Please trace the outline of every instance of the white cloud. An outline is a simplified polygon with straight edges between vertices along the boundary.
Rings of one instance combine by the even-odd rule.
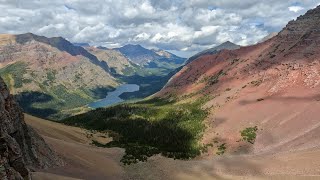
[[[298,3],[294,0],[244,0],[240,1],[230,0],[149,0],[57,0],[53,1],[47,0],[30,0],[26,1],[16,0],[0,0],[0,33],[23,33],[30,32],[51,37],[54,36],[62,36],[74,42],[87,42],[93,45],[102,45],[110,47],[120,46],[129,43],[141,44],[147,47],[154,47],[168,50],[193,52],[202,50],[221,43],[228,40],[242,45],[246,45],[254,43],[258,41],[264,36],[271,32],[280,30],[289,21],[304,13],[309,9],[315,7],[318,3],[313,0],[304,0],[303,3]]]
[[[150,35],[144,32],[142,33],[141,33],[135,36],[134,41],[138,42],[143,41],[145,41],[149,39],[150,37]]]
[[[304,9],[303,7],[299,6],[292,6],[288,7],[289,11],[295,12],[296,13]]]

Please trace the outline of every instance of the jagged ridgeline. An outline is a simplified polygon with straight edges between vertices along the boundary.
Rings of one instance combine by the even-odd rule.
[[[101,47],[84,47],[76,46],[63,38],[59,37],[49,38],[28,33],[19,35],[10,35],[4,34],[0,35],[0,74],[17,100],[25,111],[30,114],[40,117],[49,119],[58,120],[76,114],[83,112],[88,111],[86,105],[92,102],[103,98],[118,85],[125,83],[137,84],[141,86],[139,92],[123,95],[123,98],[142,98],[150,95],[160,90],[171,76],[170,72],[183,63],[182,61],[171,68],[149,67],[140,66],[131,61],[124,55],[120,51]],[[158,58],[163,57],[157,54]]]
[[[7,179],[9,180],[13,179],[18,180],[27,180],[31,179],[30,170],[47,168],[51,167],[60,166],[64,164],[62,160],[56,155],[45,142],[32,128],[27,126],[24,121],[24,116],[20,108],[14,100],[13,96],[10,94],[8,89],[1,77],[0,78],[0,155],[1,159],[0,164],[0,179],[3,180]]]

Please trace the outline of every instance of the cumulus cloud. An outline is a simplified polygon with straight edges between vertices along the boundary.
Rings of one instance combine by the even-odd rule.
[[[289,11],[295,12],[296,13],[304,9],[303,7],[299,6],[292,6],[288,7]]]
[[[304,0],[303,3],[290,0],[244,0],[240,1],[228,0],[134,0],[42,0],[30,0],[26,1],[16,0],[0,0],[0,33],[12,33],[16,34],[30,32],[51,37],[56,36],[62,36],[73,42],[87,42],[93,45],[101,45],[109,47],[115,47],[130,43],[139,44],[151,48],[159,48],[176,52],[183,52],[188,55],[227,41],[231,41],[243,45],[247,45],[255,43],[271,32],[278,31],[289,21],[304,13],[309,9],[315,7],[318,3],[313,0]]]

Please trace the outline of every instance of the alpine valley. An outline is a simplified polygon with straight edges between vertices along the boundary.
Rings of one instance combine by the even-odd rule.
[[[160,90],[167,81],[174,74],[169,74],[184,64],[185,60],[165,51],[155,51],[146,49],[138,45],[128,45],[121,48],[121,50],[87,46],[83,47],[74,45],[63,38],[59,37],[49,38],[29,33],[25,34],[15,35],[4,34],[0,35],[0,74],[26,113],[49,119],[58,120],[71,115],[87,111],[86,105],[91,102],[104,98],[108,93],[121,84],[136,84],[140,86],[140,91],[133,93],[122,94],[124,99],[144,98]],[[145,55],[145,59],[151,65],[139,65],[128,58],[138,58]],[[121,51],[130,51],[134,47],[139,47],[133,51],[137,54],[122,54]]]
[[[98,46],[91,46],[86,43],[72,43],[61,37],[48,38],[29,33],[17,35],[6,34],[0,35],[0,107],[0,179],[70,180],[77,179],[120,179],[171,180],[252,179],[273,180],[284,179],[320,179],[320,153],[320,54],[320,5],[288,23],[280,32],[271,34],[254,44],[247,46],[240,46],[229,41],[195,54],[188,59],[179,57],[167,51],[159,49],[147,49],[139,45],[130,44],[114,49]],[[87,104],[104,98],[110,92],[125,84],[134,84],[140,87],[139,91],[123,93],[119,96],[126,101],[106,107],[91,109]]]

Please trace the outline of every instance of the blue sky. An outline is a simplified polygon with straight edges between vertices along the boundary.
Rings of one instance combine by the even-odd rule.
[[[9,33],[16,34],[29,32],[50,37],[61,36],[73,42],[86,42],[92,45],[100,45],[112,48],[121,46],[125,44],[140,44],[148,48],[158,48],[168,50],[182,56],[187,57],[197,52],[228,41],[243,45],[254,44],[270,33],[280,31],[288,21],[293,19],[318,5],[320,1],[310,0],[295,1],[287,0],[243,0],[239,1],[231,0],[129,0],[30,0],[0,0],[0,33]]]

